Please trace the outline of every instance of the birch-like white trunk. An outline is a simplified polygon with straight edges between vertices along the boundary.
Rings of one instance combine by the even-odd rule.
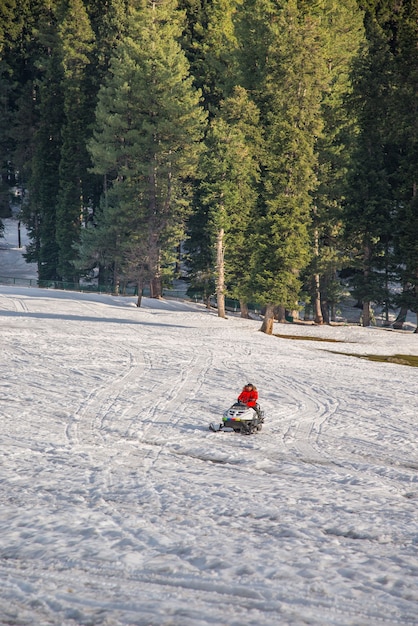
[[[217,234],[216,250],[217,268],[217,284],[216,289],[217,297],[218,317],[224,318],[226,317],[225,308],[225,288],[224,265],[224,229],[220,228]]]

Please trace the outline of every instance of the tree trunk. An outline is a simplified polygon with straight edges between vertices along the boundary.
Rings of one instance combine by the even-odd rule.
[[[371,252],[370,247],[367,242],[364,246],[363,267],[363,271],[364,281],[365,285],[368,285],[369,278],[370,272],[370,262]],[[369,300],[364,299],[362,307],[362,327],[369,327],[371,322],[370,304]]]
[[[162,285],[161,276],[156,275],[151,279],[150,284],[150,297],[156,299],[160,299],[162,296]]]
[[[139,309],[140,306],[141,308],[142,300],[143,281],[139,280],[137,286],[137,292],[138,290],[137,296],[137,300],[136,305]]]
[[[315,291],[314,304],[314,323],[319,325],[323,324],[323,318],[321,308],[321,300],[320,281],[320,277],[319,273],[315,273],[314,276]],[[319,256],[319,235],[318,230],[319,229],[315,228],[314,233],[314,254],[318,262]],[[316,208],[315,213],[316,215]]]
[[[118,271],[117,263],[115,261],[114,265],[113,278],[113,291],[114,295],[119,295],[120,287],[120,281]]]
[[[274,316],[280,324],[281,323],[285,323],[286,321],[286,311],[284,306],[280,305],[275,307],[274,308]]]
[[[248,319],[249,317],[249,311],[247,303],[244,301],[240,300],[240,310],[241,312],[240,317],[243,318]]]
[[[315,288],[314,311],[314,320],[315,324],[319,324],[320,326],[324,322],[322,314],[321,305],[320,279],[319,274],[315,274],[314,278],[315,284]]]
[[[408,307],[402,306],[393,325],[394,330],[395,329],[401,329],[403,328],[403,324],[405,323],[408,311]]]
[[[371,322],[370,306],[370,302],[366,300],[363,304],[362,325],[364,327],[369,327]]]
[[[274,304],[267,304],[264,319],[260,331],[270,335],[274,334],[273,333],[274,317]]]
[[[225,310],[225,289],[224,266],[224,229],[220,228],[217,235],[216,251],[217,253],[216,257],[217,259],[217,287],[216,289],[217,297],[218,317],[224,318],[226,317]]]
[[[329,304],[327,300],[322,299],[321,302],[321,312],[324,324],[328,324],[330,323],[329,310]]]

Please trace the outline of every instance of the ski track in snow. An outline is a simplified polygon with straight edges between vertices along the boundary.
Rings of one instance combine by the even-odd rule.
[[[355,626],[418,625],[418,530],[416,510],[418,483],[416,370],[394,364],[371,363],[328,352],[323,344],[314,345],[262,335],[257,322],[237,319],[220,320],[210,311],[173,301],[153,302],[146,299],[141,310],[130,305],[131,299],[89,296],[0,287],[0,329],[2,338],[0,508],[0,624],[139,626],[272,626],[281,625]],[[249,437],[208,431],[208,422],[218,420],[248,380],[256,383],[267,420],[261,433]],[[389,334],[380,348],[403,352]],[[412,347],[418,354],[416,334],[398,338]],[[346,332],[347,350],[361,349]],[[368,349],[380,335],[359,331],[359,337],[372,337]]]

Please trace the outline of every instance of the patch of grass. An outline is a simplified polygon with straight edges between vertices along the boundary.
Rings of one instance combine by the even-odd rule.
[[[409,366],[418,367],[418,356],[412,355],[405,355],[399,354],[384,356],[386,355],[360,355],[351,353],[333,352],[335,354],[342,354],[346,356],[350,356],[367,360],[379,362],[391,363]]]
[[[274,334],[274,336],[281,338],[299,340],[315,341],[322,342],[343,343],[347,343],[345,341],[339,340],[319,337],[311,336],[288,335],[286,334]]]

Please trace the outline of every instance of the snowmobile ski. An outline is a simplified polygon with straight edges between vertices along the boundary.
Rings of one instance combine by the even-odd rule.
[[[225,424],[220,424],[210,423],[209,428],[212,432],[235,432],[233,428],[226,426],[223,425]]]

